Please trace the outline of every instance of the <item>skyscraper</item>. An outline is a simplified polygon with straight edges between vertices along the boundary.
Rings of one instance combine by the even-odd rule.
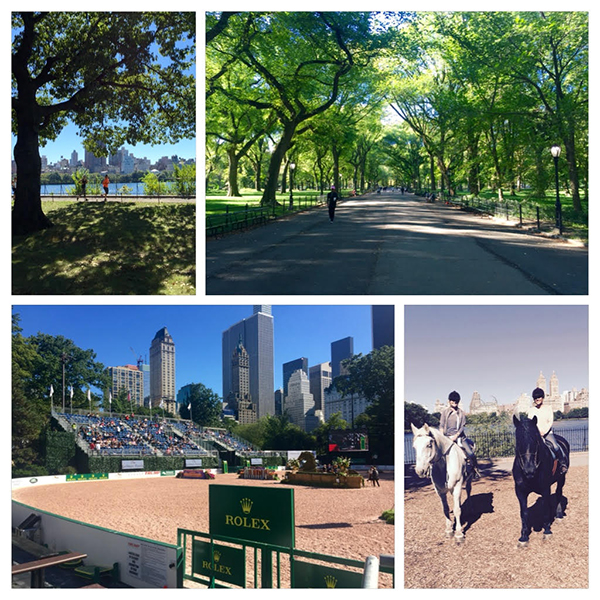
[[[308,376],[308,359],[304,357],[288,362],[283,364],[283,384],[284,396],[287,395],[288,389],[288,383],[291,376],[294,372],[300,369]]]
[[[332,375],[331,373],[332,380],[339,376],[342,372],[341,362],[346,359],[350,358],[354,355],[353,340],[351,336],[331,343],[331,365]]]
[[[151,345],[150,350],[150,404],[153,409],[161,405],[166,412],[176,413],[175,376],[175,345],[171,336],[165,326],[156,333]]]
[[[227,403],[228,409],[232,409],[238,422],[243,425],[256,422],[257,418],[256,409],[251,400],[249,382],[249,356],[240,339],[232,355],[231,360],[232,387],[227,399]]]
[[[372,346],[374,350],[379,349],[384,346],[394,346],[394,305],[374,305],[372,308]]]
[[[236,347],[240,340],[248,354],[249,362],[249,381],[250,395],[256,407],[258,418],[275,414],[274,395],[273,317],[271,313],[271,305],[254,305],[253,310],[253,315],[233,325],[222,334],[222,355],[223,383],[222,396],[226,400],[232,390],[232,371],[231,358]]]
[[[324,401],[325,391],[331,384],[331,364],[328,362],[309,367],[309,373],[310,393],[313,394],[316,410],[324,410]]]
[[[302,369],[298,369],[289,377],[288,393],[285,397],[284,402],[284,411],[288,412],[291,423],[296,425],[304,431],[308,432],[317,427],[322,420],[322,413],[315,410],[314,396],[310,393],[308,376]]]

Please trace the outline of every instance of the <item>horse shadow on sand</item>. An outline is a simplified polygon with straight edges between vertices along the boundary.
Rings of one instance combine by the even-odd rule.
[[[533,531],[538,532],[542,532],[544,528],[543,521],[544,521],[543,516],[544,509],[543,504],[543,500],[541,496],[537,496],[535,503],[528,507],[528,522]],[[556,493],[552,493],[550,496],[550,503],[552,519],[551,524],[561,523],[564,519],[556,519],[557,499]],[[567,514],[566,512],[568,505],[568,498],[563,495],[561,504],[566,518]]]

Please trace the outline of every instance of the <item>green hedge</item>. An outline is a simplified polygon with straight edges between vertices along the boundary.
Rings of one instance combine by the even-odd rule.
[[[46,458],[45,462],[47,470],[49,474],[63,474],[73,471],[75,466],[76,448],[75,440],[72,433],[61,431],[47,431],[45,447],[46,449]]]
[[[78,463],[78,471],[81,473],[114,473],[122,471],[121,465],[123,460],[135,460],[141,457],[101,456],[88,456],[81,452],[81,459]],[[142,458],[145,471],[156,471],[179,470],[185,468],[185,457],[163,456],[147,456]],[[202,467],[209,469],[218,468],[218,459],[211,457],[202,457]]]

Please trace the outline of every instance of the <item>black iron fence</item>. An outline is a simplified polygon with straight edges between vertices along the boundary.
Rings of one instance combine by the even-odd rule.
[[[287,215],[291,213],[306,210],[324,204],[327,196],[314,193],[295,197],[290,201],[282,201],[279,205],[251,207],[248,203],[244,206],[226,205],[224,212],[207,215],[206,220],[206,236],[212,237],[250,228]]]
[[[509,199],[504,200],[487,198],[481,198],[475,195],[464,195],[452,196],[438,191],[416,190],[415,195],[421,197],[428,202],[437,202],[457,206],[466,211],[488,215],[519,223],[519,226],[534,228],[540,231],[545,230],[553,230],[556,226],[556,207],[552,205],[542,205],[531,202],[521,202]],[[562,205],[562,220],[566,228],[573,224],[571,220],[575,218],[570,207]],[[582,220],[581,216],[576,219],[578,224]]]
[[[475,453],[478,458],[497,458],[514,456],[515,448],[515,436],[513,431],[476,431],[468,433],[468,437],[475,442]],[[562,428],[558,424],[554,429],[555,434],[562,436],[569,442],[572,452],[587,452],[589,448],[589,442],[588,427],[568,428]],[[413,437],[411,433],[405,433],[404,440],[404,464],[415,464],[416,458],[412,443]]]

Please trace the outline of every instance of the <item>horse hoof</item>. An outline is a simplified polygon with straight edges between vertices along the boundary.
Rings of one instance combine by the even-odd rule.
[[[529,541],[518,541],[518,548],[524,548],[528,547],[529,543]]]
[[[453,532],[451,531],[446,531],[445,533],[445,537],[448,539],[452,538],[453,536]]]
[[[455,543],[458,545],[462,545],[465,541],[465,537],[463,536],[459,536],[461,537],[455,537]]]

